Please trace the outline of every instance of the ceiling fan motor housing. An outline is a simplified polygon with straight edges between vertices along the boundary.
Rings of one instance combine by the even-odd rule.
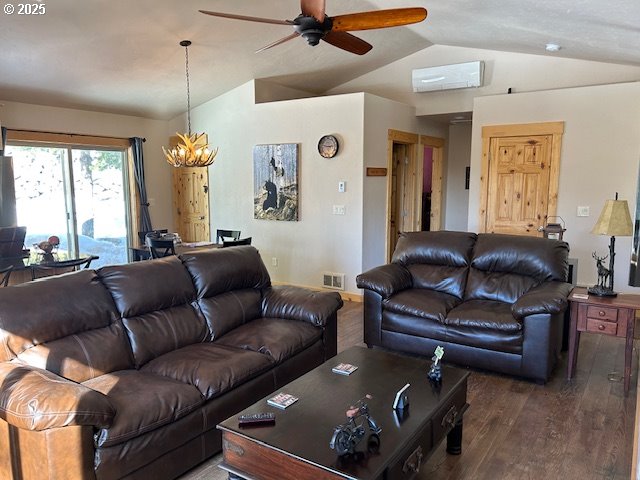
[[[309,45],[316,46],[325,35],[332,29],[333,23],[330,17],[326,16],[323,22],[320,22],[312,16],[299,15],[293,22],[294,24],[294,29],[304,38],[305,38]]]

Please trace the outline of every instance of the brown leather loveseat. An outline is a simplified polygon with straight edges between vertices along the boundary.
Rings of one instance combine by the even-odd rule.
[[[404,233],[400,236],[390,264],[377,267],[357,277],[357,286],[365,290],[364,320],[365,341],[369,347],[377,346],[399,351],[431,356],[438,345],[444,346],[447,361],[543,381],[547,381],[556,362],[562,344],[563,315],[571,285],[565,282],[568,272],[568,245],[564,242],[549,239],[510,235],[442,231]]]
[[[99,479],[167,479],[176,477],[221,450],[221,437],[216,424],[270,393],[336,354],[336,317],[342,301],[337,293],[321,293],[293,287],[274,287],[256,248],[248,246],[208,251],[77,272],[0,290],[0,478]]]

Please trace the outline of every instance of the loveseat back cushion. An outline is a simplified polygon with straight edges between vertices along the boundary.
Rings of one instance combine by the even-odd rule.
[[[435,290],[462,298],[465,288],[467,274],[473,248],[477,235],[469,232],[439,231],[431,232],[405,232],[400,234],[392,259],[392,263],[398,263],[406,267],[412,275],[413,287]]]
[[[135,364],[138,368],[157,356],[193,343],[198,343],[206,340],[208,336],[207,326],[195,299],[195,290],[190,277],[179,258],[173,256],[123,265],[103,267],[98,272],[101,280],[111,293],[119,311],[132,348]]]
[[[49,370],[70,380],[79,381],[120,369],[129,368],[133,365],[129,345],[113,300],[92,269],[45,278],[0,290],[0,360],[5,361],[18,357],[25,363]]]
[[[536,237],[499,234],[479,234],[475,245],[465,293],[465,299],[484,299],[512,303],[532,288],[547,281],[566,281],[568,273],[568,244],[561,241]]]
[[[231,248],[205,250],[182,254],[180,257],[191,277],[196,289],[198,303],[207,323],[212,339],[218,338],[230,330],[259,317],[261,310],[261,291],[270,286],[270,277],[257,249],[251,246],[240,246]]]

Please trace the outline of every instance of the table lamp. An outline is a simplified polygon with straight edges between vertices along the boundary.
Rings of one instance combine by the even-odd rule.
[[[618,200],[618,193],[616,193],[615,200],[607,200],[598,220],[591,233],[599,235],[611,235],[608,256],[602,257],[598,257],[594,250],[593,257],[596,261],[598,272],[598,284],[588,289],[589,294],[600,296],[608,296],[613,297],[617,295],[614,289],[614,274],[615,240],[615,236],[631,236],[633,229],[628,205],[626,200]],[[603,263],[609,256],[609,268],[604,267]]]

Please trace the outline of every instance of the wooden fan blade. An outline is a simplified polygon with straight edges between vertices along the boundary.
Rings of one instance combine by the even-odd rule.
[[[290,40],[299,36],[299,32],[294,32],[294,33],[278,40],[255,51],[255,53],[259,53],[263,51],[286,42]]]
[[[345,32],[329,31],[322,39],[334,46],[358,55],[364,55],[373,48],[371,44],[349,33]]]
[[[420,7],[414,8],[406,8],[382,10],[342,15],[332,17],[333,23],[332,31],[354,31],[383,28],[406,25],[423,21],[427,16],[427,10]]]
[[[256,22],[263,23],[275,24],[280,25],[290,25],[294,24],[291,21],[285,20],[268,19],[264,18],[247,16],[232,14],[217,12],[202,10],[198,11],[204,14],[219,17],[234,19]]]
[[[301,10],[303,15],[308,16],[312,16],[321,23],[324,22],[325,16],[325,0],[301,0]]]

